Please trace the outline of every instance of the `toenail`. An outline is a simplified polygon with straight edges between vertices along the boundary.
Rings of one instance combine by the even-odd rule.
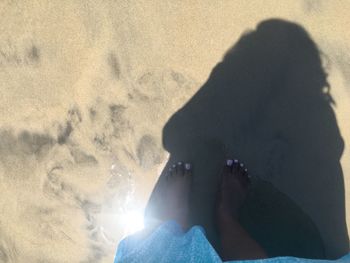
[[[240,162],[236,159],[232,161],[236,164]]]
[[[178,162],[178,165],[182,165],[182,162]]]
[[[244,167],[244,164],[242,163],[240,163],[240,167]]]
[[[247,174],[248,170],[246,167],[244,170]]]
[[[186,170],[190,170],[191,168],[191,164],[187,163],[186,162],[185,167]]]
[[[172,168],[176,168],[176,165],[174,164],[173,163]]]
[[[227,166],[232,166],[233,162],[233,160],[229,159],[226,161]]]

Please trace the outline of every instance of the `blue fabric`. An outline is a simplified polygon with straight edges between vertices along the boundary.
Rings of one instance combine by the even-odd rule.
[[[115,259],[114,263],[146,263],[151,262],[162,263],[187,262],[185,263],[200,262],[214,263],[222,261],[214,249],[207,240],[203,229],[199,226],[194,226],[187,233],[183,232],[180,226],[174,221],[169,221],[164,223],[160,226],[152,233],[146,236],[141,232],[135,234],[127,237],[120,242]],[[299,262],[302,263],[350,263],[350,253],[339,260],[317,260],[288,257],[279,257],[260,260],[231,261],[229,262],[244,263],[293,263]]]

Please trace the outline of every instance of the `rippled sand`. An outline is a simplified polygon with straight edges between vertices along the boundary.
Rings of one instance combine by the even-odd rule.
[[[346,1],[284,1],[278,5],[273,1],[229,1],[217,3],[213,1],[186,1],[186,5],[175,1],[102,1],[98,4],[94,1],[1,1],[0,6],[0,135],[0,262],[112,262],[117,243],[124,235],[140,227],[140,218],[151,191],[168,156],[162,147],[161,130],[170,116],[190,99],[206,80],[215,65],[246,30],[252,30],[261,20],[277,17],[298,23],[307,30],[324,54],[332,95],[336,103],[334,109],[345,144],[342,160],[346,198],[350,198],[349,188],[350,156],[348,145],[350,140],[350,38],[347,27],[350,23],[350,3]],[[349,203],[347,202],[347,220],[350,220]]]

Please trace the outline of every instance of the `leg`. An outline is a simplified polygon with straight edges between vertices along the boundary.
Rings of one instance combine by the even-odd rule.
[[[192,177],[191,175],[192,171],[191,164],[179,162],[172,165],[164,175],[164,180],[161,188],[162,190],[159,194],[155,208],[151,215],[146,218],[146,228],[148,233],[167,220],[174,220],[181,225],[184,230],[189,226],[189,195]]]
[[[162,216],[164,221],[166,220],[173,219],[176,221],[185,229],[189,226],[189,197],[191,182],[191,165],[188,163],[185,164],[181,162],[176,163],[169,169],[167,177],[167,190],[164,199],[165,204],[166,204],[164,212]]]
[[[238,161],[228,160],[224,168],[219,194],[216,213],[218,224],[218,229],[219,229],[223,260],[236,260],[255,259],[266,258],[267,256],[262,247],[254,240],[250,236],[242,227],[237,220],[238,214],[238,210],[244,201],[246,196],[250,181],[248,177],[247,170]]]

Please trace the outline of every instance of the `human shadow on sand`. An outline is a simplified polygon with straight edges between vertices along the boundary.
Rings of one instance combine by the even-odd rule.
[[[202,225],[206,230],[209,241],[218,249],[218,240],[213,213],[219,177],[225,158],[236,158],[245,163],[253,177],[252,191],[240,213],[240,221],[250,234],[263,246],[270,256],[295,256],[307,258],[337,258],[348,252],[348,237],[345,218],[344,182],[340,161],[344,145],[332,107],[335,103],[331,96],[326,74],[322,66],[320,53],[316,45],[306,31],[299,25],[284,20],[272,19],[261,22],[254,31],[245,33],[233,47],[226,53],[222,61],[215,66],[206,82],[190,100],[168,120],[163,130],[163,146],[170,154],[170,158],[161,175],[150,198],[145,215],[146,220],[156,216],[157,212],[162,208],[162,191],[166,191],[163,186],[165,174],[172,163],[182,160],[193,163],[193,181],[190,202],[192,224]]]

